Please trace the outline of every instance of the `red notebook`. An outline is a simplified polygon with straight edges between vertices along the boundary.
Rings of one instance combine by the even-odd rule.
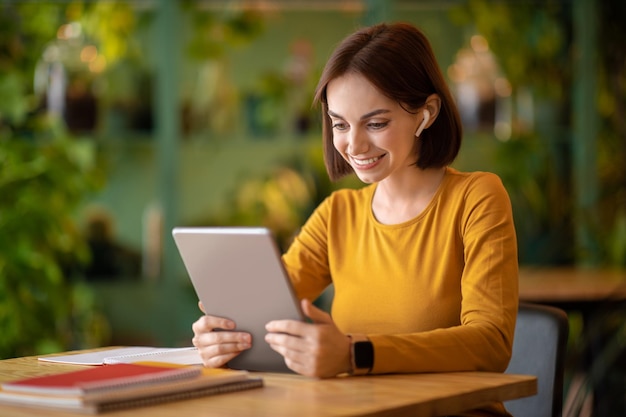
[[[133,364],[117,364],[102,366],[65,373],[46,376],[27,378],[2,384],[2,389],[6,391],[64,395],[81,395],[101,391],[110,391],[143,385],[149,385],[168,381],[194,378],[200,375],[202,371],[199,367],[169,367]]]
[[[244,390],[263,386],[263,380],[259,378],[251,378],[246,371],[242,371],[196,367],[183,367],[176,365],[148,362],[135,365],[105,365],[94,368],[51,376],[30,378],[3,384],[0,390],[0,404],[37,408],[49,410],[53,409],[92,414],[134,407],[153,405],[170,401],[176,401]],[[166,372],[162,373],[144,369],[139,372],[140,364],[145,368],[155,367]],[[187,377],[186,373],[169,372],[182,370],[194,375],[191,371],[200,373],[195,376]],[[85,386],[93,387],[86,391]]]

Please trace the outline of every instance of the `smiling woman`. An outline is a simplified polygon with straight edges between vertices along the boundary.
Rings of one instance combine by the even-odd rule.
[[[363,77],[380,93],[397,106],[408,113],[422,116],[423,109],[427,109],[432,120],[424,126],[432,129],[419,133],[421,145],[415,162],[418,167],[443,166],[450,164],[456,157],[460,148],[462,133],[461,120],[453,98],[435,58],[434,53],[427,39],[421,32],[413,33],[405,33],[397,32],[392,35],[380,29],[376,32],[354,34],[354,44],[346,43],[339,46],[336,52],[329,60],[318,84],[315,99],[321,103],[323,115],[333,111],[328,102],[328,90],[335,79],[357,74]],[[332,140],[333,128],[333,118],[323,117],[324,146],[329,174],[335,180],[353,172],[336,151]],[[439,112],[443,113],[441,120],[434,124]],[[345,91],[349,100],[352,91]],[[352,104],[361,102],[357,99],[353,99]],[[411,134],[416,133],[417,125]],[[449,145],[443,143],[444,139]]]
[[[221,332],[214,329],[237,329],[237,323],[207,313],[193,324],[194,340],[206,366],[221,366],[255,343],[267,343],[284,357],[285,364],[294,372],[318,378],[342,375],[460,371],[504,371],[510,358],[518,301],[517,246],[509,198],[499,178],[491,173],[463,173],[449,167],[459,151],[461,140],[460,118],[427,39],[415,26],[398,23],[366,27],[347,37],[332,54],[321,76],[315,95],[322,108],[325,161],[329,177],[334,180],[353,173],[368,186],[358,189],[342,189],[329,195],[307,220],[282,259],[309,323],[277,318],[267,323],[265,340],[251,340],[249,334],[239,331]],[[310,303],[332,284],[334,296],[330,315]],[[465,415],[508,415],[502,404],[493,403]]]
[[[407,111],[397,102],[384,95],[362,75],[349,74],[332,80],[328,86],[328,114],[331,120],[333,132],[333,146],[351,167],[360,179],[366,183],[374,183],[390,175],[402,176],[405,172],[412,178],[420,142],[415,138],[436,119],[441,104],[437,94],[430,95],[423,108],[425,112],[412,113]],[[428,121],[424,114],[429,114]]]

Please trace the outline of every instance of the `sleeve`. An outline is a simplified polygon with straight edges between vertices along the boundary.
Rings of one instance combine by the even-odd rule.
[[[393,335],[378,334],[368,335],[374,346],[375,357],[372,373],[475,371],[489,371],[500,372],[505,370],[510,359],[518,304],[518,265],[516,237],[509,197],[499,178],[492,174],[484,174],[470,181],[460,204],[456,220],[463,247],[463,266],[460,280],[462,300],[460,314],[460,325],[417,333]],[[458,281],[459,277],[449,277]]]
[[[327,230],[332,194],[320,204],[305,223],[286,252],[282,257],[282,261],[291,280],[298,298],[314,301],[332,282],[329,269],[328,252],[328,239]]]
[[[499,178],[492,174],[486,174],[472,184],[468,198],[470,203],[463,213],[461,227],[464,245],[464,254],[465,266],[462,278],[462,301],[461,321],[462,325],[480,329],[476,334],[475,344],[477,343],[475,363],[482,368],[489,366],[494,371],[505,371],[511,356],[516,317],[518,308],[518,281],[519,269],[518,264],[517,241],[509,197]]]

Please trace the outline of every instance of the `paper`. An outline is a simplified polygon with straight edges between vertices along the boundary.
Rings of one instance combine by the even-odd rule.
[[[39,357],[38,360],[48,362],[83,365],[97,365],[121,363],[129,363],[149,361],[171,363],[183,365],[192,365],[203,364],[196,347],[172,348],[140,347],[124,347],[85,353]]]

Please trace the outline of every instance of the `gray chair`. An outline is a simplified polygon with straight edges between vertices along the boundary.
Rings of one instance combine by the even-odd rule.
[[[567,314],[559,308],[544,305],[525,303],[520,303],[514,338],[512,357],[505,373],[518,374],[530,374],[538,377],[538,395],[505,402],[505,407],[515,417],[561,417],[563,405],[564,363],[569,327]]]

